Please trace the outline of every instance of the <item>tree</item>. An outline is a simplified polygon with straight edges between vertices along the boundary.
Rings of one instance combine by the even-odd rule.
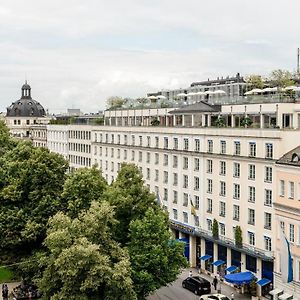
[[[49,252],[39,261],[40,265],[44,270],[40,279],[36,279],[37,284],[44,294],[45,299],[122,299],[126,300],[136,299],[131,278],[131,269],[128,251],[122,248],[113,240],[111,232],[111,226],[117,222],[114,217],[114,212],[113,207],[106,202],[100,203],[93,201],[89,210],[80,214],[78,218],[72,219],[68,216],[60,212],[50,219],[45,244]]]
[[[134,283],[134,287],[139,299],[143,299],[153,291],[175,280],[177,276],[180,272],[180,268],[188,266],[187,265],[186,259],[183,254],[184,248],[184,244],[173,239],[169,229],[169,222],[167,214],[161,210],[157,211],[150,207],[143,218],[131,222],[129,230],[130,232],[130,241],[128,247],[133,271],[132,276]]]
[[[69,175],[64,184],[62,196],[63,203],[65,201],[68,212],[68,215],[72,217],[72,218],[77,217],[80,212],[89,208],[92,201],[95,200],[99,201],[107,187],[107,183],[100,172],[95,166],[90,169],[85,168],[79,169]]]
[[[107,99],[107,107],[108,109],[113,108],[120,108],[124,105],[125,101],[122,97],[116,96],[112,96]]]
[[[4,122],[5,121],[0,120],[0,156],[1,156],[6,152],[14,147],[17,143],[16,141],[11,138],[9,130]]]
[[[243,243],[242,238],[242,231],[240,226],[236,226],[235,231],[235,242],[236,246],[241,247],[242,247]]]
[[[246,78],[246,82],[250,87],[252,89],[257,88],[262,89],[264,86],[264,82],[261,76],[261,75],[252,74],[252,75],[247,76]]]
[[[277,69],[278,70],[273,70],[270,75],[269,79],[272,84],[277,87],[282,88],[293,85],[296,83],[293,81],[293,77],[292,75],[289,71],[285,70]]]
[[[35,248],[40,246],[45,234],[48,218],[63,208],[59,199],[62,189],[68,164],[61,155],[55,154],[44,148],[34,148],[29,142],[19,142],[13,149],[6,152],[0,159],[0,226],[1,230],[0,241],[0,247],[2,255],[6,253],[15,258],[20,254],[28,254]]]
[[[160,120],[157,118],[153,118],[151,121],[151,125],[154,126],[159,126],[160,124]]]
[[[143,218],[148,208],[152,207],[159,210],[159,208],[156,202],[156,198],[154,194],[150,193],[149,189],[145,186],[142,174],[136,165],[132,164],[127,164],[123,163],[116,179],[107,190],[104,197],[115,207],[116,213],[116,218],[120,223],[114,228],[116,240],[125,245],[128,241],[128,233],[129,225],[131,221],[139,218]]]
[[[213,221],[212,230],[212,234],[215,239],[218,239],[219,235],[219,225],[217,220],[215,218]]]

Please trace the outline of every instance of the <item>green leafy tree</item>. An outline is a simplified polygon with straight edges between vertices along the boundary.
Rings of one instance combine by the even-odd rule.
[[[122,164],[122,166],[115,181],[111,184],[106,193],[106,198],[116,208],[116,217],[119,222],[118,226],[114,227],[116,239],[124,245],[128,242],[128,235],[129,225],[131,221],[139,218],[143,218],[146,212],[149,207],[159,208],[156,202],[156,198],[144,184],[144,182],[142,174],[136,165],[132,164]]]
[[[4,154],[0,159],[0,227],[1,231],[0,240],[0,247],[2,254],[8,254],[13,257],[21,253],[27,253],[39,246],[45,235],[48,218],[63,208],[59,199],[61,194],[68,164],[62,156],[50,152],[44,148],[34,148],[30,143],[24,142],[19,142],[15,147]]]
[[[0,120],[0,156],[1,156],[6,152],[9,150],[11,150],[17,143],[10,135],[10,134],[9,130],[4,122],[5,121]]]
[[[242,230],[240,226],[236,226],[235,233],[235,242],[236,246],[241,247],[242,247],[243,243],[242,236]]]
[[[50,219],[48,232],[45,244],[49,252],[47,255],[40,259],[39,264],[44,270],[41,278],[36,280],[39,287],[43,292],[45,299],[83,299],[105,299],[109,300],[116,299],[127,300],[136,299],[131,278],[131,269],[129,257],[127,250],[122,248],[113,240],[111,232],[111,226],[116,223],[113,208],[106,202],[100,203],[93,201],[89,210],[82,213],[78,218],[72,219],[61,212]]]
[[[215,218],[213,221],[212,230],[212,234],[214,238],[218,239],[219,235],[219,225],[217,220]]]
[[[270,75],[269,79],[274,86],[281,88],[294,85],[296,83],[293,81],[293,77],[292,73],[286,70],[276,69],[278,70],[273,70]]]
[[[252,74],[252,75],[247,76],[246,78],[246,82],[247,84],[250,88],[251,89],[257,88],[262,89],[264,86],[264,81],[261,76],[261,75]]]
[[[180,272],[180,267],[186,267],[187,265],[186,259],[183,254],[184,248],[184,244],[176,241],[172,239],[172,235],[169,229],[169,222],[167,214],[161,210],[159,211],[149,208],[143,218],[130,222],[130,242],[128,246],[133,272],[134,287],[139,299],[143,299],[153,291],[175,280]]]
[[[124,105],[126,101],[121,97],[117,96],[112,96],[107,99],[107,107],[108,109],[113,108],[120,108]]]
[[[81,211],[89,208],[92,201],[95,200],[99,201],[107,187],[107,183],[100,172],[95,166],[90,169],[84,168],[79,169],[69,175],[64,184],[62,196],[62,199],[66,204],[69,216],[73,218],[77,216]]]

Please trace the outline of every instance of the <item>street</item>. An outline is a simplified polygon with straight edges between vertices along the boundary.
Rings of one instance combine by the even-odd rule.
[[[197,275],[196,269],[186,269],[179,275],[177,280],[168,286],[160,288],[160,289],[148,297],[147,296],[147,300],[198,300],[199,296],[194,295],[192,292],[186,289],[182,288],[182,280],[189,276],[189,270],[192,270],[194,276]],[[221,286],[221,293],[229,297],[233,291],[234,293],[234,300],[247,300],[251,299],[251,297],[238,294],[236,292],[233,288],[227,285],[222,283]],[[205,278],[212,282],[212,278],[204,274],[199,275]],[[215,292],[212,286],[212,293]]]

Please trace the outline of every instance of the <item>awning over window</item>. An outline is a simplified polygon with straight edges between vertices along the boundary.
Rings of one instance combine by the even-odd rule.
[[[283,292],[283,290],[276,288],[275,289],[270,291],[269,294],[274,296],[277,295],[284,293]]]
[[[227,272],[231,272],[235,271],[238,267],[233,265],[229,267],[226,269]]]
[[[272,282],[271,281],[271,280],[264,278],[261,279],[256,282],[256,283],[261,286],[264,286]]]
[[[200,257],[200,261],[201,260],[205,261],[211,258],[213,256],[209,255],[204,255]]]
[[[242,272],[231,274],[225,275],[224,278],[227,282],[234,284],[241,285],[250,283],[253,280],[254,276],[251,272],[247,271],[248,272]]]
[[[226,262],[222,260],[218,260],[214,262],[213,261],[213,265],[218,267],[219,266],[225,263]]]
[[[278,299],[283,300],[287,300],[292,299],[293,296],[289,294],[285,293],[281,295],[278,297]]]

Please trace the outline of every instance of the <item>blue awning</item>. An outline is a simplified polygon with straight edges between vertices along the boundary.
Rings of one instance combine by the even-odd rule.
[[[226,271],[231,272],[235,271],[238,267],[233,265],[229,267],[226,269]]]
[[[218,267],[219,266],[225,263],[226,262],[222,260],[218,260],[214,262],[213,261],[213,265]]]
[[[251,272],[247,271],[248,272],[243,272],[231,274],[225,275],[224,278],[227,282],[234,284],[241,285],[250,283],[253,280],[254,276]]]
[[[211,258],[213,256],[209,255],[204,255],[200,257],[200,261],[201,260],[205,261]]]
[[[261,286],[264,286],[272,282],[271,281],[271,280],[264,278],[261,279],[256,282],[256,283]]]

